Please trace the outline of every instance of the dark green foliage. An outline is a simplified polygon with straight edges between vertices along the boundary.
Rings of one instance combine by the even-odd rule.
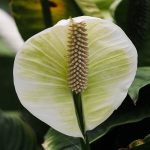
[[[139,61],[139,66],[149,66],[150,64],[150,42],[150,1],[148,0],[123,0],[120,4],[116,10],[115,17],[117,24],[124,30],[131,40],[135,45],[138,51]]]
[[[45,150],[54,150],[52,149],[57,150],[81,150],[80,139],[78,138],[70,137],[63,134],[51,128],[47,133],[45,139],[45,144],[47,145],[46,147],[47,149]],[[62,141],[63,138],[63,143]]]
[[[136,76],[134,81],[129,89],[129,92],[128,92],[134,103],[136,104],[136,103],[138,99],[140,89],[141,89],[145,86],[149,84],[150,84],[150,67],[139,67],[137,71]]]
[[[139,122],[134,123],[126,124],[116,127],[107,134],[100,139],[91,144],[91,146],[93,150],[97,150],[96,148],[98,147],[102,149],[103,150],[130,150],[128,149],[119,149],[122,148],[128,148],[129,144],[133,141],[139,139],[143,139],[149,132],[149,128],[148,124],[150,120],[150,117]],[[148,142],[147,145],[149,144]],[[140,149],[143,150],[145,149]]]
[[[19,118],[19,114],[14,112],[9,112],[5,113],[1,111],[0,112],[0,146],[1,150],[37,150],[38,146],[37,148],[36,138],[34,133],[30,127],[26,124]]]
[[[21,110],[22,118],[32,129],[33,129],[35,133],[37,138],[37,142],[40,144],[42,144],[44,141],[44,137],[50,127],[46,124],[35,117],[29,112],[24,108]]]

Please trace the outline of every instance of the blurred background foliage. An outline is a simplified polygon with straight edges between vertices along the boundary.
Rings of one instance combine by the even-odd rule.
[[[11,51],[6,44],[3,43],[1,39],[1,35],[0,38],[0,53],[3,54],[8,54],[8,56],[11,52]],[[9,11],[8,4],[8,0],[1,0],[0,3],[0,8],[1,8],[7,11],[8,13]]]
[[[128,0],[62,0],[0,0],[0,9],[4,10],[14,18],[19,31],[23,39],[26,40],[33,35],[54,24],[61,19],[78,16],[85,15],[95,16],[107,19],[116,23],[121,27],[136,46],[138,53],[138,69],[136,77],[129,91],[128,95],[120,107],[107,120],[92,131],[88,132],[92,150],[98,150],[96,149],[107,150],[150,150],[150,103],[150,45],[150,0],[135,0],[137,1]],[[3,39],[3,35],[0,32],[0,150],[80,150],[80,143],[78,138],[69,137],[58,132],[36,118],[25,109],[20,103],[15,92],[13,81],[13,64],[16,52],[11,49],[11,47],[6,44]]]

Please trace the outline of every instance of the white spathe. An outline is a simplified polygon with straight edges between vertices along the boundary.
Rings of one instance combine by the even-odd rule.
[[[68,85],[67,72],[67,54],[68,28],[70,20],[63,20],[59,22],[54,26],[30,38],[24,45],[17,55],[14,64],[14,82],[17,94],[22,104],[35,116],[55,129],[67,135],[78,137],[82,137],[78,124],[71,91]],[[126,96],[128,91],[128,89],[135,77],[137,66],[137,53],[133,44],[121,29],[116,25],[109,21],[103,20],[99,18],[84,16],[73,18],[74,22],[85,22],[87,26],[89,52],[88,77],[88,88],[82,93],[82,97],[85,120],[86,130],[92,130],[107,119],[112,114],[114,110],[118,108]]]
[[[11,49],[16,52],[19,50],[24,43],[24,42],[20,34],[12,17],[4,11],[1,8],[0,10],[0,40],[1,40]]]

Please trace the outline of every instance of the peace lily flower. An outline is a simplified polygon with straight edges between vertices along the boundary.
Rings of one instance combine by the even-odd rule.
[[[62,20],[54,26],[39,33],[28,40],[17,54],[14,65],[14,82],[17,94],[22,104],[35,116],[55,129],[67,135],[78,137],[83,137],[78,122],[73,97],[73,93],[77,94],[81,94],[85,128],[86,131],[93,129],[106,120],[120,105],[126,96],[128,91],[128,89],[134,79],[137,67],[137,53],[135,47],[122,30],[116,25],[111,22],[93,17],[84,16],[66,20]]]

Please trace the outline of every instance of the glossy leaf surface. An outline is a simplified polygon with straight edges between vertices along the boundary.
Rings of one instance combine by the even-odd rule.
[[[31,128],[20,119],[18,114],[13,112],[9,112],[5,113],[1,111],[0,112],[0,147],[3,150],[23,150],[38,150],[37,148],[36,138],[34,134],[34,133]]]
[[[150,84],[150,67],[139,67],[137,71],[137,73],[134,81],[129,89],[129,94],[133,100],[135,104],[137,102],[139,94],[140,89],[149,84]]]

